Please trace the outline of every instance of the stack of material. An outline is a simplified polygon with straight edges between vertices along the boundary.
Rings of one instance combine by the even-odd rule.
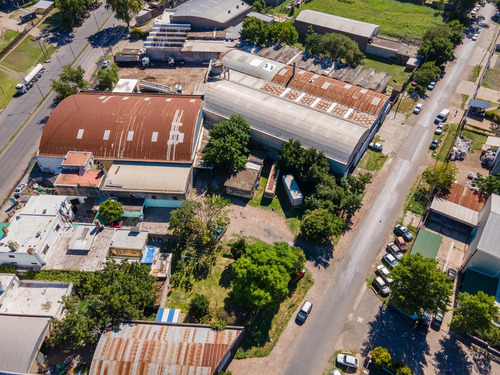
[[[460,135],[455,145],[452,149],[451,155],[451,159],[452,161],[459,160],[464,160],[468,153],[471,147],[473,141],[474,140],[467,137]]]
[[[481,166],[486,169],[490,169],[493,167],[494,161],[496,157],[497,151],[491,149],[484,152],[480,159],[481,161]]]

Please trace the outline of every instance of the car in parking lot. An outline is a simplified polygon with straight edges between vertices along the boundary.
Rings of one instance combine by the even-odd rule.
[[[477,40],[479,36],[477,33],[473,35],[472,38],[473,41],[477,41]]]
[[[403,237],[399,236],[397,238],[396,236],[395,242],[396,246],[403,252],[406,252],[408,249],[407,245]]]
[[[396,266],[399,264],[399,263],[393,255],[389,254],[385,254],[382,258],[382,262],[388,266],[391,270]]]
[[[437,147],[439,143],[439,139],[438,138],[434,138],[429,147],[430,150],[435,150]]]
[[[455,269],[449,268],[448,267],[447,274],[448,276],[452,278],[453,282],[455,280],[457,275],[457,271]]]
[[[400,224],[399,224],[395,227],[394,231],[398,236],[402,236],[405,240],[406,241],[411,241],[413,240],[413,236],[411,232],[404,226]]]
[[[384,279],[381,277],[376,277],[373,281],[372,285],[373,285],[377,292],[383,297],[385,297],[389,295],[390,294],[390,290]]]
[[[423,311],[422,317],[417,320],[417,329],[421,332],[425,334],[427,334],[431,323],[432,315],[428,312]]]
[[[309,315],[312,309],[312,303],[308,301],[305,301],[302,306],[297,315],[296,319],[297,323],[302,324],[303,324]]]
[[[444,128],[444,125],[443,124],[439,124],[436,128],[436,129],[434,133],[434,134],[439,135],[443,132]]]
[[[380,264],[381,265],[378,265],[376,269],[376,273],[378,273],[378,275],[382,277],[387,284],[391,284],[393,283],[393,279],[389,277],[389,272],[390,272],[384,265]]]
[[[389,243],[386,248],[387,251],[395,257],[398,261],[402,259],[403,258],[403,254],[402,252],[395,243]]]
[[[109,60],[104,60],[102,64],[102,68],[109,68],[111,63],[111,61]]]
[[[347,366],[347,367],[358,368],[359,364],[359,360],[356,357],[344,354],[343,355],[342,353],[337,355],[337,362],[340,364]]]
[[[428,90],[432,91],[435,87],[436,83],[437,82],[433,81],[428,85],[427,89],[428,87]]]
[[[438,329],[441,327],[444,316],[444,314],[442,310],[440,309],[438,309],[437,313],[434,317],[432,321],[432,326]]]
[[[374,151],[381,152],[383,149],[383,145],[381,143],[375,142],[370,142],[368,147],[372,150]]]
[[[21,183],[17,185],[14,191],[15,194],[19,194],[25,191],[27,187],[27,184],[25,183]]]
[[[413,111],[414,114],[419,114],[421,111],[423,105],[422,103],[418,103],[415,107]]]

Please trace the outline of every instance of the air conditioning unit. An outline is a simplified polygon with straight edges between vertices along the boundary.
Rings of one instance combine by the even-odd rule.
[[[13,241],[8,241],[8,246],[10,250],[15,250],[19,249],[19,244],[17,242]]]
[[[35,253],[35,249],[30,247],[30,248],[27,249],[27,253],[30,255],[34,255]]]

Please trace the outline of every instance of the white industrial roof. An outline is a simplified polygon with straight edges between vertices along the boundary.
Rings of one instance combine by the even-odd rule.
[[[314,109],[286,100],[259,90],[225,80],[208,83],[203,111],[227,118],[236,113],[244,116],[249,122],[253,129],[271,135],[284,141],[291,139],[298,139],[306,147],[312,147],[324,152],[326,156],[343,164],[347,164],[358,144],[368,133],[369,129],[344,119],[332,116]]]
[[[127,79],[121,78],[118,82],[115,87],[114,86],[113,92],[122,93],[130,93],[135,92],[138,83],[138,79]]]
[[[21,215],[40,215],[45,217],[48,216],[56,216],[59,211],[60,207],[67,204],[67,197],[58,195],[42,195],[38,196],[32,196],[22,210]]]
[[[28,373],[38,351],[42,343],[49,326],[49,322],[50,318],[46,318],[25,316],[0,315],[0,331],[2,335],[0,342],[0,371],[20,373]]]
[[[431,205],[430,209],[435,212],[443,215],[473,227],[477,225],[479,218],[479,212],[441,198],[435,197]]]
[[[227,22],[232,19],[245,12],[251,7],[242,0],[192,0],[180,6],[175,12],[175,17],[195,17],[209,19],[222,24]]]
[[[310,10],[302,10],[295,20],[302,22],[342,32],[369,38],[377,34],[379,27],[379,25],[367,23],[351,19],[328,14],[321,12]]]
[[[142,232],[144,231],[136,232],[132,232],[127,229],[116,229],[111,241],[110,248],[122,249],[137,250],[143,250],[146,245],[147,240],[148,236],[148,232]]]
[[[10,241],[16,242],[19,246],[14,253],[26,253],[31,248],[37,251],[38,247],[45,243],[48,233],[51,233],[57,222],[56,216],[35,216],[22,214],[22,215],[17,216],[8,228],[8,232],[0,241],[0,251],[8,252],[10,251],[9,244]]]
[[[37,9],[47,9],[51,6],[55,4],[54,3],[53,1],[41,0],[37,2],[33,7]]]
[[[478,243],[477,249],[490,254],[496,257],[500,258],[500,234],[499,230],[500,226],[500,195],[492,194],[489,199],[491,200],[491,208],[489,203],[486,204],[483,209],[490,209],[490,211],[484,225],[485,225]]]
[[[270,81],[282,68],[286,66],[285,64],[272,60],[240,50],[233,49],[224,55],[222,59],[224,67],[231,69],[256,77]]]
[[[118,164],[114,163],[108,171],[102,190],[112,190],[114,191],[122,189],[126,191],[153,192],[160,192],[183,193],[186,189],[191,171],[190,167],[139,165]]]

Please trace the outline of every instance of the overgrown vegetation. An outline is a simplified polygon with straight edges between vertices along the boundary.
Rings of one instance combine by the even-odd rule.
[[[500,174],[490,175],[485,176],[478,174],[477,176],[478,178],[472,182],[473,185],[479,188],[480,191],[485,193],[489,195],[494,194],[500,194]]]
[[[425,33],[421,45],[418,52],[420,57],[424,58],[429,62],[434,62],[438,67],[453,57],[454,48],[462,42],[464,26],[458,21],[454,20],[447,24],[431,26]]]
[[[271,43],[276,43],[289,45],[293,46],[298,40],[298,34],[291,22],[276,22],[271,25],[263,22],[261,19],[254,17],[244,18],[242,30],[240,32],[240,38],[259,46],[265,46]]]
[[[357,42],[346,36],[338,33],[329,33],[321,35],[315,32],[311,25],[309,26],[305,40],[304,46],[306,51],[315,55],[328,57],[332,60],[342,61],[348,64],[355,65],[359,65],[365,56],[360,50]]]
[[[103,68],[98,71],[98,82],[97,86],[98,90],[103,91],[112,91],[114,86],[119,80],[118,73],[119,69],[116,64],[112,63],[108,68]]]
[[[439,192],[444,192],[449,190],[452,184],[455,180],[455,177],[458,171],[458,168],[455,163],[438,163],[428,166],[424,171],[422,176],[424,180],[434,191]]]
[[[52,84],[52,88],[56,94],[53,102],[58,102],[64,99],[69,96],[80,93],[78,92],[87,90],[88,86],[87,82],[83,79],[85,72],[83,68],[80,65],[73,69],[70,64],[63,66],[63,72],[59,76],[59,80],[51,80]]]

